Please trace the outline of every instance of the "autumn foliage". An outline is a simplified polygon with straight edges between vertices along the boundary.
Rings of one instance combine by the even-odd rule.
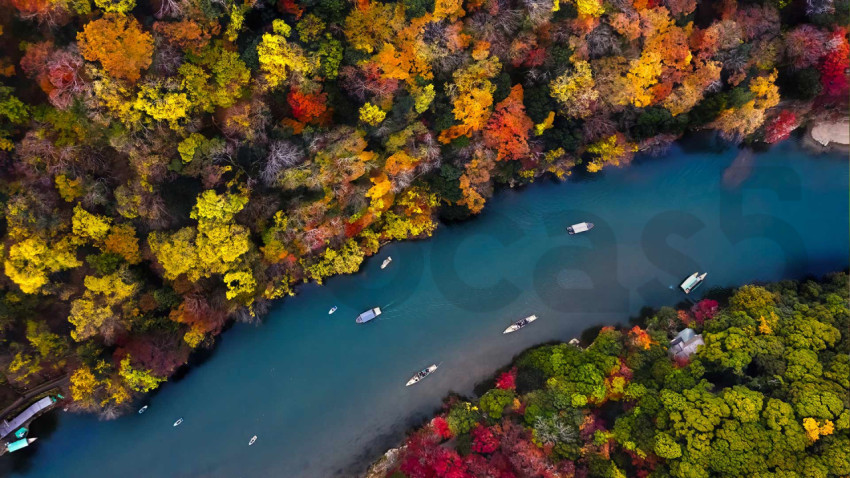
[[[134,82],[140,78],[142,71],[149,67],[152,61],[153,45],[153,39],[150,34],[142,30],[141,26],[135,18],[117,14],[108,14],[87,24],[77,36],[78,44],[81,53],[86,60],[99,62],[107,73],[112,76]]]
[[[429,237],[443,220],[459,220],[481,213],[497,189],[625,167],[639,154],[659,154],[684,133],[711,129],[724,141],[769,147],[824,116],[847,112],[849,59],[845,4],[828,0],[724,1],[666,0],[429,0],[379,1],[7,0],[0,21],[0,195],[4,209],[0,306],[0,399],[66,374],[71,378],[75,407],[111,418],[127,411],[137,396],[160,385],[191,351],[211,346],[230,321],[257,322],[275,301],[294,294],[299,284],[356,272],[389,241]],[[420,442],[425,458],[405,465],[423,476],[570,476],[586,465],[552,436],[598,435],[587,447],[602,455],[611,451],[610,428],[597,416],[566,425],[566,407],[628,401],[631,363],[606,361],[584,368],[570,385],[553,381],[560,413],[543,417],[514,395],[532,382],[520,366],[496,378],[496,391],[485,399],[486,415],[521,414],[527,426],[483,422],[477,447],[493,452],[451,454],[427,437]],[[716,310],[703,302],[665,317],[668,324],[710,327]],[[628,331],[622,345],[633,354],[650,353],[663,342],[645,327]],[[438,441],[454,437],[474,443],[454,414],[434,423]],[[667,438],[658,437],[656,450],[629,450],[647,471],[653,456],[677,453]],[[767,336],[778,328],[769,314],[754,329]],[[604,464],[591,467],[598,476],[618,476]],[[830,442],[817,419],[818,445]],[[681,469],[682,475],[703,476],[702,469]]]

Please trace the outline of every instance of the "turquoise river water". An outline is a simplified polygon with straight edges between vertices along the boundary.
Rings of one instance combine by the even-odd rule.
[[[95,417],[56,413],[38,420],[32,432],[40,441],[0,464],[11,476],[57,478],[96,477],[261,477],[322,478],[359,475],[372,460],[402,439],[406,430],[434,412],[449,391],[466,393],[523,349],[545,341],[568,340],[593,325],[623,323],[643,306],[672,305],[686,298],[675,286],[692,271],[709,271],[706,283],[695,295],[714,287],[819,274],[848,267],[848,160],[840,155],[813,156],[791,141],[737,162],[738,149],[676,146],[661,158],[640,158],[628,168],[611,170],[589,179],[559,183],[544,180],[521,191],[501,191],[475,220],[440,227],[431,240],[391,244],[365,263],[360,273],[328,280],[325,286],[305,285],[296,297],[279,302],[260,326],[238,324],[224,334],[210,358],[148,399],[148,412],[101,423]],[[403,385],[418,368],[440,362],[440,370],[415,387]],[[540,319],[519,333],[503,336],[501,332],[511,321],[535,313]],[[360,311],[379,305],[385,313],[370,324],[357,326],[353,320]],[[584,220],[597,224],[587,235],[567,236],[564,227]],[[395,259],[386,270],[378,266],[387,254]],[[334,315],[326,314],[332,304],[340,307]],[[185,422],[175,429],[171,424],[182,416]],[[257,443],[248,447],[250,436],[258,435]]]

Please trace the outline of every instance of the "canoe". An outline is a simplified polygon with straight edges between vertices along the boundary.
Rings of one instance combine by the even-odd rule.
[[[410,386],[415,384],[419,382],[434,372],[438,368],[438,364],[433,364],[423,369],[410,378],[406,384],[406,386]]]
[[[503,335],[517,331],[533,322],[538,319],[536,315],[532,315],[525,318],[519,320],[515,322],[508,327],[503,331]]]

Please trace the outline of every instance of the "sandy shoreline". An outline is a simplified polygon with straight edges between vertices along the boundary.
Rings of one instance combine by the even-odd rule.
[[[850,120],[844,119],[836,121],[819,121],[809,128],[805,143],[817,150],[824,151],[831,151],[850,152]]]

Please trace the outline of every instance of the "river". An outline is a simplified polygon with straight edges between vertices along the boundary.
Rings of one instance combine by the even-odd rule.
[[[706,283],[695,295],[713,287],[820,274],[848,267],[848,160],[840,155],[811,155],[788,141],[728,169],[739,152],[733,148],[675,147],[662,158],[639,158],[628,168],[610,170],[588,179],[558,183],[544,180],[523,189],[500,191],[476,220],[440,227],[432,239],[388,245],[357,274],[328,280],[325,286],[305,285],[297,296],[278,304],[260,326],[238,324],[224,334],[210,358],[152,396],[146,413],[101,423],[94,417],[58,413],[35,422],[32,434],[42,439],[27,450],[2,459],[15,477],[256,477],[321,478],[357,475],[386,449],[402,439],[407,428],[433,413],[449,390],[466,393],[525,348],[549,340],[568,340],[592,325],[624,323],[643,306],[672,305],[685,299],[675,286],[692,271],[709,271]],[[403,383],[417,370],[432,363],[442,363],[438,371],[417,386],[406,388]],[[534,313],[540,320],[517,334],[501,335],[509,322]],[[353,322],[358,312],[379,305],[385,313],[372,323],[359,326]],[[590,233],[570,237],[563,231],[566,225],[587,220],[597,225]],[[378,266],[388,254],[395,260],[385,271]],[[326,313],[333,304],[340,306],[333,316]],[[171,424],[182,416],[185,422],[175,429]],[[258,435],[257,443],[248,447],[250,436]]]

